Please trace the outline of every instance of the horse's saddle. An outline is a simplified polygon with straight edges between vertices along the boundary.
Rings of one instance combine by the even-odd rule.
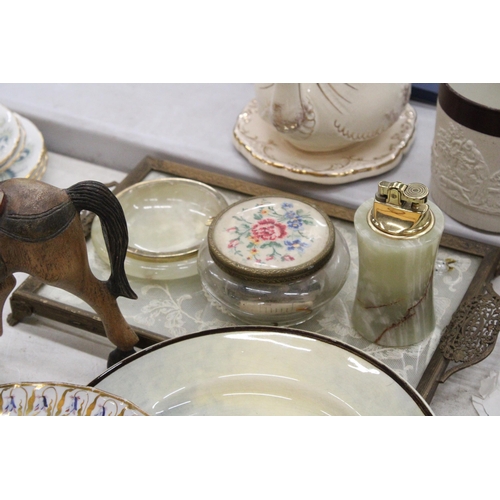
[[[69,197],[64,191],[44,183],[27,179],[11,179],[0,183],[0,233],[17,240],[29,242],[43,242],[56,236],[66,229],[76,215],[77,211]]]

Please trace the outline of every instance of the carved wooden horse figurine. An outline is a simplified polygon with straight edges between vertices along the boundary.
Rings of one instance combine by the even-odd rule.
[[[83,181],[63,191],[44,182],[25,179],[10,179],[0,183],[0,314],[3,309],[6,300],[16,283],[13,273],[22,272],[32,275],[43,282],[69,291],[89,304],[99,316],[103,324],[108,338],[120,351],[129,352],[138,341],[138,337],[125,320],[117,305],[116,298],[122,296],[134,299],[138,298],[130,286],[124,270],[124,263],[128,242],[128,233],[124,213],[117,199],[105,185],[94,181]],[[111,274],[107,282],[98,280],[90,270],[85,239],[79,215],[80,210],[89,210],[100,217],[111,265]],[[0,336],[3,330],[0,315]]]

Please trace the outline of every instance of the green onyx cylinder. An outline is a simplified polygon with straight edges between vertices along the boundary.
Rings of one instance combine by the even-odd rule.
[[[433,298],[433,274],[437,252],[444,227],[444,216],[436,205],[430,202],[428,204],[434,215],[434,225],[430,231],[420,236],[409,238],[394,238],[373,229],[369,224],[367,219],[374,200],[368,200],[356,210],[354,223],[357,236],[359,256],[359,271],[357,288],[352,317],[353,327],[368,340],[382,346],[407,346],[420,342],[431,334],[435,326],[435,316]]]

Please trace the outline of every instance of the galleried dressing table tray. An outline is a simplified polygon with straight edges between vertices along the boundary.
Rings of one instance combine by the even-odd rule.
[[[363,350],[386,364],[417,389],[430,404],[439,384],[444,382],[457,371],[479,362],[491,353],[494,348],[500,326],[499,321],[500,298],[493,289],[490,281],[500,273],[500,247],[448,234],[443,234],[436,264],[434,282],[437,323],[432,335],[421,343],[405,348],[391,348],[378,346],[365,341],[352,327],[350,318],[357,280],[357,249],[353,223],[354,209],[308,197],[301,197],[306,201],[317,205],[331,218],[336,230],[340,231],[348,243],[351,257],[351,265],[346,283],[341,291],[325,309],[312,319],[298,326],[298,328],[334,338]],[[226,313],[204,294],[198,275],[170,281],[150,281],[131,278],[130,284],[139,297],[137,301],[119,298],[119,304],[125,317],[140,338],[137,348],[141,349],[170,338],[209,329],[240,325],[239,321]],[[12,326],[33,314],[104,336],[104,330],[99,319],[85,303],[66,292],[40,283],[30,276],[13,293],[10,300],[12,311],[7,321]],[[220,191],[229,203],[251,196],[288,195],[285,191],[185,165],[147,156],[122,181],[113,187],[115,194],[138,182],[165,177],[178,177],[200,181]],[[88,237],[87,248],[92,269],[98,278],[106,280],[110,269],[95,253],[92,242]],[[89,237],[94,215],[82,213],[82,222]]]

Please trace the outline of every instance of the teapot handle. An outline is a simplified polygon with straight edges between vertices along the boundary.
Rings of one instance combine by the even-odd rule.
[[[300,129],[306,119],[306,113],[304,109],[301,93],[301,87],[300,83],[275,83],[272,96],[270,113],[273,126],[280,132],[285,134],[289,133],[293,133]]]

